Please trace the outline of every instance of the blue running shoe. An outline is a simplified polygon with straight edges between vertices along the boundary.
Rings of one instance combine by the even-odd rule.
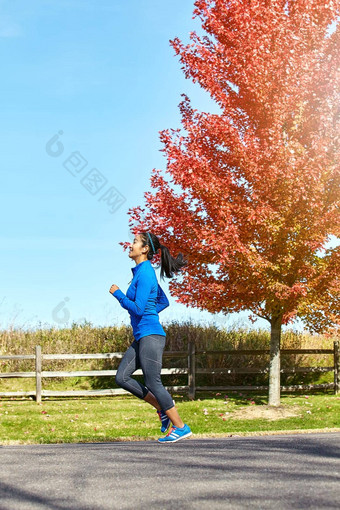
[[[163,437],[158,439],[158,442],[163,443],[165,443],[176,442],[180,440],[188,437],[192,435],[192,434],[191,430],[189,426],[185,424],[184,427],[180,428],[173,426],[171,428],[167,435]]]
[[[161,432],[164,433],[168,428],[171,422],[170,417],[169,419],[165,412],[161,409],[159,412],[157,409],[157,413],[161,422]],[[173,399],[173,404],[175,407],[175,402]]]

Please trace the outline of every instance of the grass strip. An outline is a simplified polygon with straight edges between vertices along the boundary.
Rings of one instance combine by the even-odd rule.
[[[146,403],[131,396],[73,399],[53,399],[45,400],[39,405],[32,400],[22,399],[1,399],[0,404],[0,441],[1,445],[20,444],[47,444],[153,440],[161,436],[159,421],[155,410]],[[283,395],[279,408],[270,408],[267,404],[267,396],[242,393],[226,395],[218,393],[208,399],[205,395],[193,402],[181,395],[173,395],[180,414],[184,421],[189,424],[193,432],[193,437],[218,437],[313,432],[340,431],[340,396],[327,394]]]

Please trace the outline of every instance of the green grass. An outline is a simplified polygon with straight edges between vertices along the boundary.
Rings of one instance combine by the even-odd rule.
[[[0,444],[28,444],[114,441],[155,439],[160,437],[158,419],[154,410],[146,403],[130,396],[100,398],[44,400],[40,406],[31,400],[21,399],[0,399]],[[270,420],[263,418],[242,418],[242,414],[254,407],[254,413],[266,408],[267,396],[250,394],[229,393],[228,398],[217,393],[213,397],[204,395],[192,402],[182,395],[174,395],[179,412],[184,421],[188,423],[197,437],[240,435],[278,431],[334,429],[340,429],[340,396],[327,394],[291,395],[281,397],[281,409],[295,410],[299,416]]]

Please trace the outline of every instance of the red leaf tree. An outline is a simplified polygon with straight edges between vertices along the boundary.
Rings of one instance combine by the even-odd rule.
[[[180,105],[183,128],[161,131],[169,179],[159,170],[153,169],[151,180],[155,193],[145,192],[146,208],[138,207],[128,210],[134,234],[145,228],[156,233],[173,253],[181,251],[190,262],[181,275],[170,282],[170,290],[180,303],[215,313],[249,310],[253,316],[267,319],[271,327],[269,405],[280,404],[280,339],[282,326],[297,317],[302,318],[311,330],[319,331],[339,325],[339,248],[326,249],[331,236],[339,236],[339,171],[340,95],[339,0],[196,0],[194,16],[201,19],[205,35],[200,38],[194,31],[190,35],[190,43],[185,45],[177,38],[170,42],[180,60],[185,76],[206,90],[219,107],[219,114],[196,111],[186,95]]]

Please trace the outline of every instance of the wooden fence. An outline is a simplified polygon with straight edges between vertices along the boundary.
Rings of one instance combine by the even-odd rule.
[[[42,390],[42,378],[65,377],[114,376],[117,371],[113,370],[58,371],[42,371],[43,360],[83,360],[123,358],[124,352],[93,354],[43,354],[40,346],[36,346],[34,355],[1,355],[0,360],[35,360],[35,372],[0,372],[0,378],[35,378],[36,391],[0,392],[0,396],[7,397],[34,396],[38,404],[42,397],[59,396],[94,396],[128,394],[128,392],[122,389],[56,391]],[[269,386],[196,386],[196,374],[259,374],[268,373],[269,368],[235,368],[231,367],[215,368],[197,368],[197,357],[202,355],[255,356],[268,355],[270,350],[260,349],[262,350],[245,349],[217,351],[196,350],[194,343],[189,343],[187,351],[164,351],[164,357],[170,357],[187,358],[187,368],[162,368],[162,375],[176,374],[187,375],[187,385],[181,386],[166,386],[169,391],[176,392],[187,391],[190,398],[194,399],[197,391],[235,391],[239,390],[258,391],[267,391]],[[333,366],[327,367],[298,367],[281,369],[281,373],[289,374],[315,372],[319,373],[326,372],[334,372],[334,383],[282,386],[281,391],[291,391],[321,389],[334,389],[335,394],[339,394],[340,384],[339,353],[339,342],[334,342],[333,349],[281,349],[281,355],[296,354],[300,355],[317,354],[332,354],[334,361]],[[134,375],[142,375],[142,370],[137,370]]]

